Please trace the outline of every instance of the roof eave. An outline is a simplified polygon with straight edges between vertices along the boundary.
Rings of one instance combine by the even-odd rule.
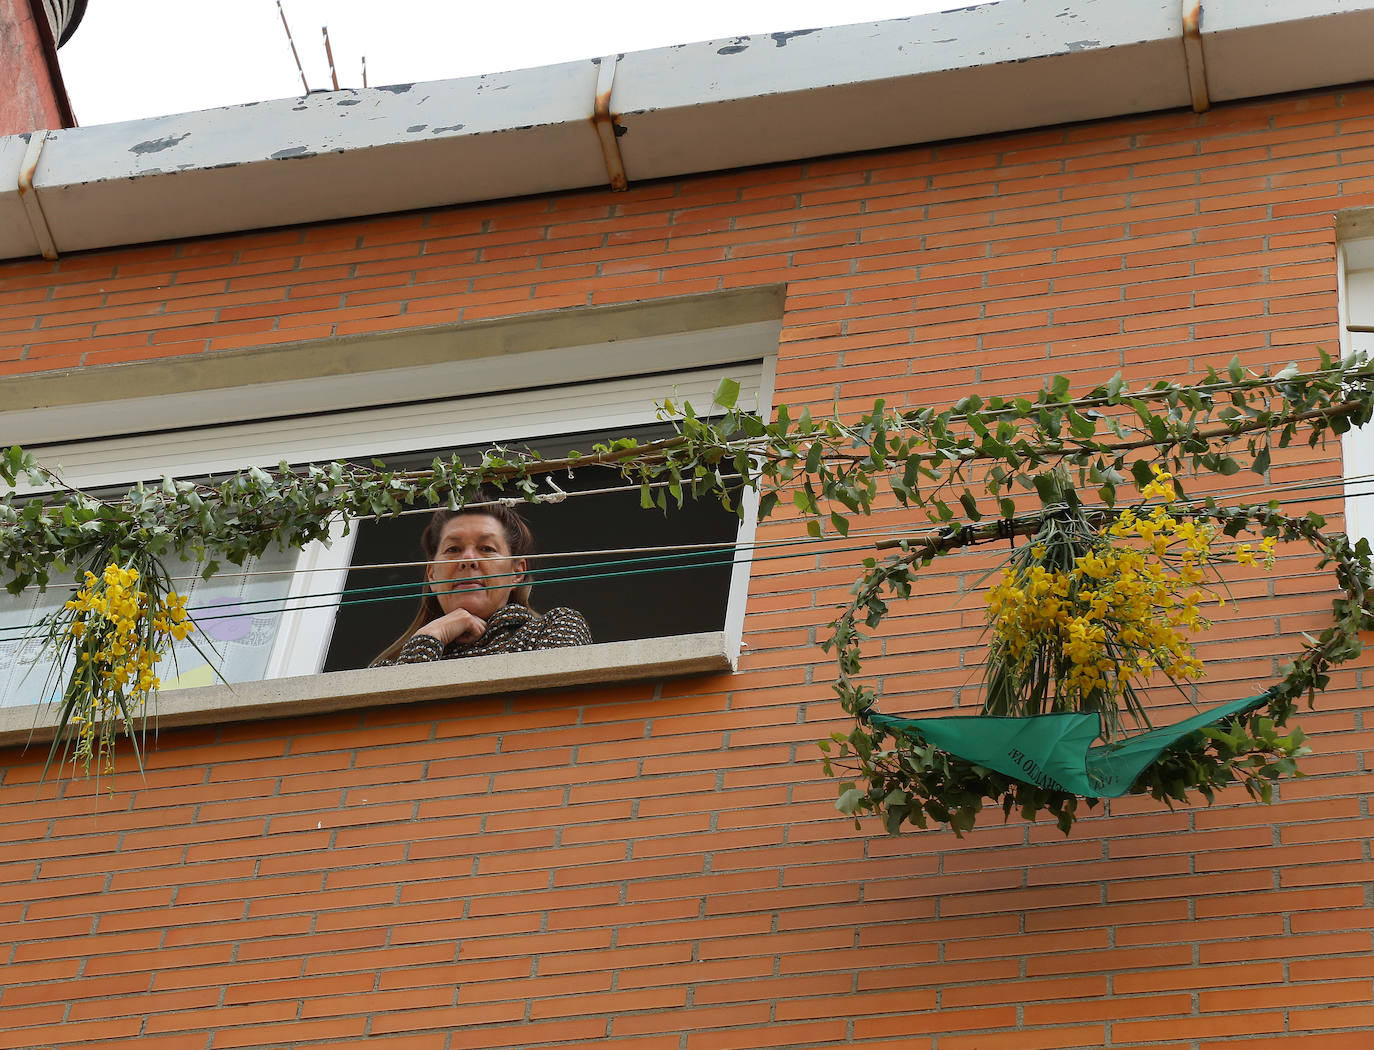
[[[1211,100],[1250,97],[1374,78],[1374,0],[1207,0],[1201,23],[1202,71],[1189,69],[1179,0],[1080,0],[1069,10],[1037,0],[1002,0],[953,11],[868,24],[713,41],[479,77],[338,92],[42,134],[38,143],[0,138],[0,259],[73,251],[609,185],[618,167],[633,181],[970,136],[1188,106],[1201,71]],[[33,199],[22,201],[19,183],[26,163],[32,168]],[[598,94],[602,99],[602,134],[596,129]],[[605,134],[607,112],[619,134]]]

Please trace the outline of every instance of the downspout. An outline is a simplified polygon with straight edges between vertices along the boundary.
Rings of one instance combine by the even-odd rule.
[[[1202,0],[1182,0],[1182,34],[1189,91],[1193,111],[1197,113],[1205,112],[1210,109],[1210,104],[1201,31],[1202,11]]]
[[[610,108],[610,104],[618,56],[604,56],[599,62],[594,108],[592,120],[600,142],[611,189],[615,191],[627,190],[628,183],[622,157],[618,144],[618,138],[626,129],[616,124]]]
[[[17,185],[18,195],[24,207],[29,224],[44,259],[53,260],[59,258],[55,242],[42,209],[34,182],[36,171],[44,144],[49,136],[46,131],[39,130],[31,134],[19,171]]]

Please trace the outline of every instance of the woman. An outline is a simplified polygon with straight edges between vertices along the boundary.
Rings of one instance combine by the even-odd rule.
[[[417,616],[404,633],[374,661],[373,666],[416,663],[461,657],[527,651],[590,644],[592,639],[583,616],[570,608],[556,608],[541,616],[529,606],[531,586],[527,576],[527,556],[533,553],[533,536],[525,520],[514,510],[498,502],[488,506],[436,511],[420,538],[428,563],[424,577],[430,586],[422,596]]]

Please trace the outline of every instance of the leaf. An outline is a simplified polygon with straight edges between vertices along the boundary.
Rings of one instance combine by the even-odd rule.
[[[722,408],[731,409],[735,407],[740,391],[740,385],[738,381],[727,377],[720,380],[713,396],[714,403]]]
[[[1096,430],[1096,421],[1090,416],[1070,411],[1068,415],[1070,432],[1075,438],[1086,439],[1093,437]]]
[[[1034,487],[1043,504],[1048,506],[1060,502],[1061,493],[1058,485],[1053,477],[1048,474],[1038,474],[1033,479]]]
[[[852,816],[857,812],[864,800],[864,794],[856,787],[851,786],[842,792],[836,802],[836,807],[839,811],[847,816]]]

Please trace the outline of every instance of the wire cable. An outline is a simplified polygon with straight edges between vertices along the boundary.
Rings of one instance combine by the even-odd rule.
[[[268,598],[229,602],[203,607],[210,610],[232,604],[233,608],[223,612],[198,612],[193,616],[197,622],[239,618],[248,615],[275,615],[348,605],[368,604],[416,597],[429,586],[424,580],[418,582],[330,591],[299,595],[281,595]],[[796,554],[780,554],[755,557],[748,551],[740,558],[737,551],[730,556],[701,561],[698,555],[668,556],[680,558],[695,557],[699,559],[684,564],[668,565],[643,564],[668,560],[664,558],[634,558],[608,562],[609,566],[641,566],[600,572],[580,572],[590,566],[570,566],[562,569],[532,570],[548,573],[545,583],[567,583],[745,564],[794,559]],[[38,624],[0,627],[0,637],[34,631]],[[1265,575],[1263,579],[1273,581],[1311,578],[1309,572]],[[507,589],[508,584],[499,583],[473,587],[461,587],[463,592],[481,592]],[[847,553],[872,550],[869,544],[831,549],[820,554]],[[946,556],[965,557],[982,553],[971,548],[948,552]],[[525,576],[529,573],[492,574],[485,579]],[[246,613],[247,606],[275,606]],[[929,537],[939,536],[939,530],[928,530],[922,535]],[[302,604],[316,599],[327,599],[319,604]],[[953,569],[943,575],[954,575],[963,570]],[[369,597],[352,597],[356,595],[373,595]]]
[[[778,547],[825,544],[827,549],[815,552],[820,555],[872,550],[872,545],[834,547],[838,536],[814,537],[808,536],[747,544],[729,542],[614,548],[568,552],[554,552],[532,556],[542,558],[596,557],[611,554],[641,554],[650,556],[610,560],[601,567],[617,571],[589,573],[579,571],[589,566],[532,569],[519,573],[492,574],[487,579],[532,576],[549,584],[710,567],[795,558],[795,553],[755,558],[753,551]],[[408,598],[421,593],[426,585],[422,582],[404,583],[234,602],[235,611],[219,614],[203,613],[196,618],[209,620],[242,616],[244,607],[279,603],[281,608],[262,612],[274,614],[346,604]],[[1229,495],[1268,494],[1340,488],[1341,492],[1281,501],[1286,505],[1320,502],[1343,496],[1348,499],[1374,497],[1374,490],[1349,492],[1351,482],[1374,481],[1374,473],[1343,478],[1314,480],[1247,490],[1233,490]],[[918,531],[875,528],[867,530],[851,530],[847,539],[858,536],[881,537],[888,543],[905,539],[918,540],[939,533],[928,529]],[[298,572],[341,570],[340,565],[306,569],[248,570],[232,575],[293,575]],[[418,567],[427,561],[348,565],[347,570]],[[18,631],[31,631],[35,625],[0,626],[0,636]],[[701,554],[730,551],[730,559],[701,560]],[[338,600],[321,605],[303,605],[298,603],[321,598]],[[1181,502],[1198,506],[1203,499],[1191,498]],[[503,589],[503,583],[471,590]],[[693,558],[689,564],[663,564]],[[200,577],[172,577],[178,581]],[[368,594],[379,596],[367,598],[351,597]],[[619,568],[636,565],[641,568]]]

